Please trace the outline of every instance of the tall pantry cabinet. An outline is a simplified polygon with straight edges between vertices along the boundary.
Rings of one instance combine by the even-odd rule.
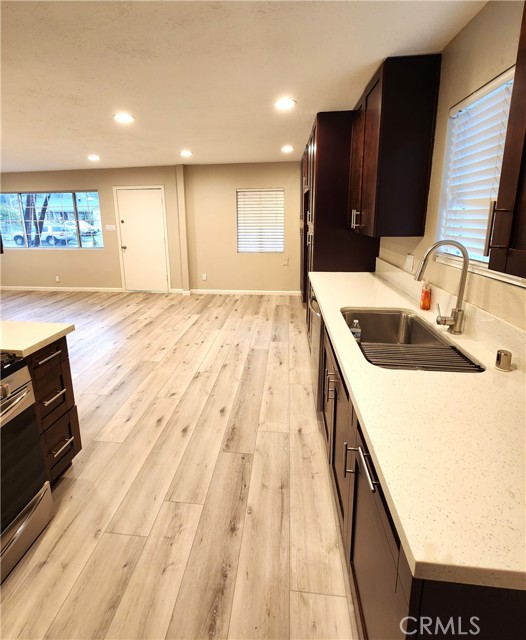
[[[307,301],[309,294],[308,271],[374,271],[379,248],[379,238],[369,238],[349,230],[347,222],[351,139],[354,113],[349,111],[318,113],[302,159],[302,179],[303,195],[301,215],[301,286],[303,301]]]

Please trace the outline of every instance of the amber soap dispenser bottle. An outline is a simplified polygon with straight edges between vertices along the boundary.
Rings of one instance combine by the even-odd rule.
[[[420,309],[425,310],[429,310],[431,307],[431,289],[429,283],[426,281],[424,281],[421,292],[420,305]]]

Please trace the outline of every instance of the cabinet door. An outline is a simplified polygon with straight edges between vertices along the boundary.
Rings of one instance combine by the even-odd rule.
[[[523,15],[513,90],[510,109],[499,189],[490,246],[489,268],[498,271],[526,278],[526,6]]]
[[[361,199],[364,145],[364,102],[362,101],[356,108],[354,113],[352,131],[349,188],[349,203],[348,226],[354,230],[357,223],[357,212],[361,212]]]
[[[336,490],[336,494],[341,528],[343,537],[345,537],[345,525],[347,517],[347,509],[352,472],[347,473],[348,465],[348,449],[351,438],[349,419],[349,399],[344,384],[339,378],[334,384],[335,392],[336,396],[335,401],[335,411],[333,443],[332,471]]]
[[[334,430],[336,418],[337,385],[339,381],[338,369],[328,336],[325,333],[324,342],[324,354],[323,358],[324,368],[322,381],[323,385],[323,399],[322,403],[323,411],[323,422],[328,453],[329,464],[332,464],[333,454],[333,446]]]
[[[361,195],[361,206],[359,210],[357,231],[369,235],[375,235],[375,225],[378,167],[378,160],[380,137],[381,102],[382,92],[382,83],[380,79],[371,89],[365,98],[364,112],[363,137],[364,142],[363,151],[363,169]]]
[[[351,566],[354,581],[360,604],[361,617],[366,638],[371,640],[382,639],[396,640],[404,637],[399,625],[402,618],[408,615],[408,605],[402,590],[397,587],[397,561],[396,552],[398,544],[395,534],[392,530],[389,517],[377,484],[370,486],[374,478],[374,470],[369,460],[362,440],[358,434],[358,444],[362,454],[357,455],[357,469],[353,540],[351,551]]]

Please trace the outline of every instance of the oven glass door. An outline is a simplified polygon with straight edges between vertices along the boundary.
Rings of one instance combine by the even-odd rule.
[[[1,528],[2,532],[18,515],[42,487],[47,478],[45,471],[39,433],[37,427],[34,403],[31,401],[30,405],[24,408],[25,402],[10,415],[8,420],[3,420],[0,432],[1,464]],[[34,395],[30,392],[31,400]]]

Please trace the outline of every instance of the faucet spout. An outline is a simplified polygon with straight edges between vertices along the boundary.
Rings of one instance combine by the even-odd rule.
[[[456,306],[452,309],[451,316],[444,316],[438,315],[437,320],[438,324],[448,325],[448,332],[455,334],[461,334],[462,332],[464,313],[463,308],[463,304],[469,261],[469,257],[466,248],[459,242],[452,240],[440,240],[427,249],[415,273],[415,280],[421,281],[422,279],[431,255],[441,246],[453,246],[461,252],[463,260],[462,268],[457,297]]]

